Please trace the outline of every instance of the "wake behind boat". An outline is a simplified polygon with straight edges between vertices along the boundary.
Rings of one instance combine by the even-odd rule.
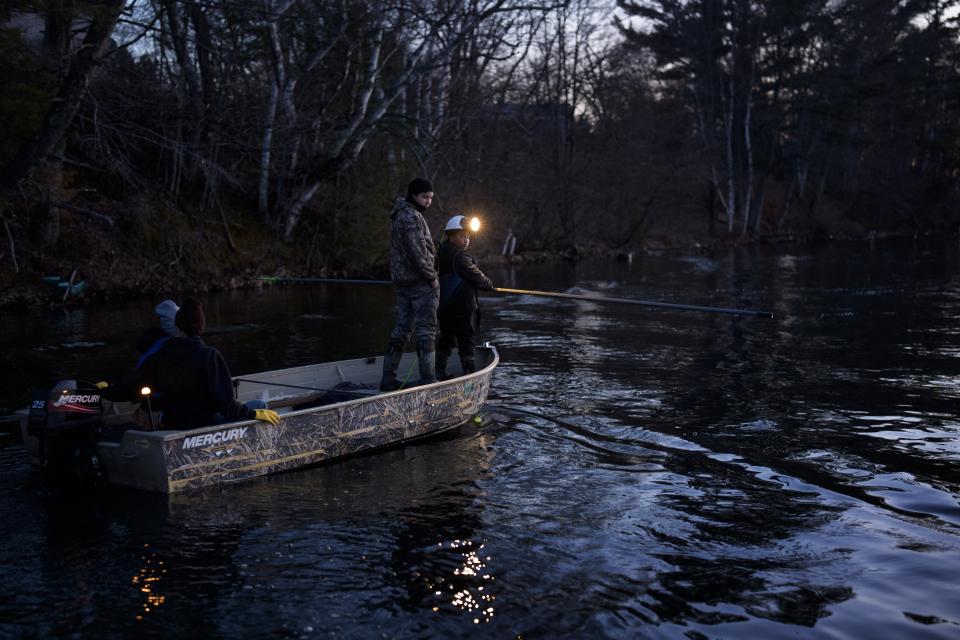
[[[286,471],[433,435],[463,424],[478,413],[486,399],[493,371],[500,360],[494,346],[477,347],[477,371],[464,376],[455,356],[448,365],[452,379],[386,393],[377,391],[383,365],[381,356],[304,366],[243,376],[234,379],[239,402],[262,398],[282,415],[279,426],[252,419],[182,431],[125,430],[117,442],[99,438],[91,463],[111,483],[140,489],[169,493],[241,481],[249,478]],[[75,422],[78,427],[63,429],[64,423],[51,423],[52,412],[45,410],[41,421],[36,399],[32,410],[18,411],[23,439],[32,466],[41,467],[54,463],[48,454],[58,437],[81,430],[97,433],[130,422],[138,404],[103,402],[92,419]],[[400,363],[400,372],[416,371],[416,354],[407,353]],[[93,406],[95,392],[72,395],[78,407]]]

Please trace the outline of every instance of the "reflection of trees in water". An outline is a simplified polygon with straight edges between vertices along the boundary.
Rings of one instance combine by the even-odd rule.
[[[464,614],[478,622],[487,622],[493,617],[495,596],[494,589],[495,578],[486,564],[490,559],[477,532],[481,523],[474,500],[474,487],[448,489],[426,497],[424,504],[409,508],[398,514],[400,521],[395,529],[397,543],[391,558],[391,570],[387,575],[387,580],[403,587],[403,594],[396,603],[409,612],[431,610],[438,613]]]
[[[740,295],[763,290],[780,315],[776,325],[714,317],[705,318],[707,330],[690,333],[686,350],[694,355],[692,365],[677,372],[667,388],[673,398],[661,420],[669,427],[683,423],[692,440],[713,450],[738,453],[750,461],[792,473],[803,480],[888,508],[864,490],[877,475],[905,472],[934,486],[958,487],[950,447],[943,446],[944,424],[937,416],[953,415],[947,399],[901,378],[919,365],[912,345],[925,339],[938,344],[942,338],[923,338],[945,324],[944,309],[924,304],[925,313],[916,313],[916,300],[902,295],[855,295],[851,288],[822,288],[808,283],[885,283],[902,268],[902,256],[893,253],[878,265],[852,263],[835,255],[800,261],[739,253],[710,277],[710,287]],[[923,358],[933,374],[949,371],[952,361]],[[843,320],[821,317],[846,309]],[[889,421],[860,418],[869,415],[890,416]],[[775,258],[779,268],[768,268]],[[899,488],[912,493],[907,483]],[[668,366],[662,377],[672,375]],[[863,437],[877,432],[880,437]]]
[[[825,504],[818,495],[789,490],[759,477],[756,469],[736,462],[716,460],[704,454],[671,450],[662,465],[685,480],[682,490],[661,492],[656,502],[675,516],[649,528],[660,544],[649,553],[667,565],[649,584],[650,607],[662,621],[693,620],[709,624],[746,618],[731,605],[752,616],[809,626],[828,614],[827,607],[853,597],[852,589],[844,584],[844,577],[823,569],[824,558],[815,551],[805,551],[803,541],[839,517],[842,508]],[[779,334],[757,321],[716,316],[702,316],[702,329],[684,331],[684,340],[675,343],[673,360],[689,363],[682,367],[664,362],[658,377],[664,394],[663,410],[643,425],[648,429],[682,437],[715,452],[740,455],[751,464],[770,464],[774,469],[796,446],[796,430],[781,419],[791,405],[790,393],[784,394],[778,372]],[[762,284],[764,270],[756,266],[754,258],[740,253],[742,259],[728,258],[725,268],[707,275],[708,288],[729,291],[737,305],[746,307]],[[829,561],[845,561],[850,552],[834,552]]]
[[[755,472],[737,465],[713,460],[704,455],[676,454],[664,461],[669,470],[688,479],[684,491],[661,493],[657,505],[677,514],[676,531],[670,531],[671,523],[658,523],[650,527],[661,544],[651,553],[670,568],[659,572],[649,591],[660,604],[655,609],[662,619],[680,621],[688,619],[714,623],[724,616],[716,611],[707,613],[689,603],[705,603],[711,607],[723,603],[742,608],[748,615],[787,623],[813,626],[817,619],[828,616],[827,606],[849,599],[854,595],[841,568],[849,560],[850,550],[821,548],[816,536],[840,516],[844,508],[823,504],[816,494],[794,491],[756,477]]]
[[[475,484],[492,463],[493,453],[488,449],[489,437],[479,432],[468,438],[458,438],[423,455],[411,468],[411,474],[431,479],[431,486],[424,486],[422,494],[397,515],[398,522],[391,528],[396,539],[390,558],[390,571],[386,573],[387,582],[401,587],[402,594],[395,603],[408,612],[430,611],[440,615],[464,616],[476,623],[490,622],[495,612],[495,578],[490,570],[483,541],[477,532],[482,526],[480,507],[475,501],[479,490]]]
[[[500,578],[511,592],[546,594],[566,593],[572,604],[549,621],[538,621],[543,630],[583,631],[585,622],[595,623],[608,617],[654,623],[718,623],[758,617],[808,626],[828,613],[828,606],[854,596],[847,584],[850,550],[835,549],[825,533],[836,526],[844,506],[825,503],[817,493],[786,488],[754,467],[712,458],[708,451],[690,451],[648,440],[631,440],[625,428],[618,439],[612,433],[591,435],[588,429],[600,426],[554,419],[537,440],[537,454],[566,461],[546,480],[533,471],[509,481],[526,495],[537,496],[530,512],[486,525],[503,536],[505,530],[530,536],[512,542],[529,554],[528,562],[544,572],[538,576],[519,574],[514,566]],[[579,450],[569,448],[573,442],[581,442]],[[535,618],[539,612],[527,611],[527,617]],[[575,560],[567,552],[576,549]]]
[[[609,309],[595,312],[586,305],[564,321],[549,312],[536,316],[533,308],[524,317],[530,331],[551,336],[563,356],[523,353],[532,363],[522,374],[547,368],[556,376],[547,394],[558,401],[548,407],[573,412],[575,424],[553,419],[567,433],[581,439],[579,457],[593,455],[607,466],[636,470],[643,458],[663,467],[667,479],[643,485],[652,510],[666,515],[642,526],[653,540],[634,561],[606,570],[602,578],[571,577],[589,587],[575,596],[580,606],[592,611],[616,611],[648,621],[716,623],[755,617],[811,626],[834,604],[853,597],[842,571],[850,552],[821,549],[817,533],[837,520],[841,509],[818,495],[791,490],[765,478],[747,464],[764,464],[773,469],[794,449],[797,424],[779,424],[792,401],[777,372],[795,345],[770,343],[786,339],[760,321],[712,315],[647,314]],[[727,261],[728,269],[713,271],[702,277],[708,290],[724,289],[732,306],[751,307],[767,277],[753,255]],[[570,488],[584,504],[611,503],[599,520],[623,523],[610,495],[591,493],[584,479],[592,473]],[[705,453],[684,451],[668,442],[676,436],[720,453],[738,453],[750,462],[715,460]],[[666,435],[664,446],[643,436],[643,432]],[[629,428],[640,416],[642,421],[633,440]],[[644,393],[636,398],[622,392],[631,386]],[[819,476],[799,475],[819,486]],[[580,522],[588,518],[586,511],[573,516]],[[650,448],[667,454],[650,458]],[[579,388],[586,377],[595,387]],[[658,393],[659,404],[646,401]],[[667,273],[666,286],[677,277]]]
[[[727,622],[747,621],[751,617],[771,620],[787,624],[813,627],[817,621],[830,615],[829,607],[851,599],[855,594],[851,587],[843,585],[804,585],[778,584],[760,577],[768,571],[784,572],[792,567],[782,562],[773,563],[753,560],[738,560],[735,566],[732,559],[711,559],[679,554],[660,557],[675,566],[676,570],[659,573],[656,584],[651,586],[648,593],[661,604],[654,608],[661,620],[682,623],[690,621],[712,625]],[[731,611],[730,605],[741,608],[746,615]],[[798,563],[797,569],[804,570],[803,563]],[[707,606],[697,606],[690,603],[702,603]]]

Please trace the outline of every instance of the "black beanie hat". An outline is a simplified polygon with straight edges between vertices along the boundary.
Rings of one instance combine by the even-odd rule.
[[[431,184],[428,180],[421,178],[416,178],[409,183],[407,193],[407,197],[410,199],[419,194],[427,192],[432,192],[433,188]]]
[[[205,327],[205,317],[203,311],[202,304],[198,299],[190,297],[185,299],[176,315],[175,321],[175,325],[185,334],[192,337],[199,336],[203,331]]]

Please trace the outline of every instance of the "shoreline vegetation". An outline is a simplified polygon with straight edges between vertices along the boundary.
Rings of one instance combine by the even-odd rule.
[[[365,256],[333,257],[307,240],[288,244],[277,238],[265,238],[255,218],[228,226],[213,218],[190,218],[182,214],[155,215],[163,240],[149,231],[136,236],[122,226],[123,213],[113,217],[101,212],[68,211],[61,218],[62,232],[61,245],[50,257],[31,244],[4,246],[0,251],[0,310],[13,311],[36,307],[57,307],[107,303],[115,301],[275,286],[258,279],[263,276],[305,276],[380,279],[389,279],[386,243],[388,233],[385,222],[382,241],[373,243]],[[551,262],[610,261],[629,262],[640,255],[706,255],[736,247],[782,245],[800,246],[828,242],[868,243],[942,234],[901,231],[867,231],[841,221],[831,226],[819,225],[803,232],[744,238],[715,233],[652,234],[627,246],[616,247],[597,243],[569,243],[550,248],[521,249],[508,256],[503,239],[480,235],[473,251],[485,266],[516,265]],[[9,268],[17,254],[18,273]],[[440,219],[435,211],[429,217]],[[435,219],[431,226],[441,228]],[[100,226],[95,234],[89,228]]]
[[[912,2],[849,0],[770,1],[582,0],[480,0],[474,3],[426,3],[402,0],[384,7],[354,3],[266,0],[262,3],[110,0],[43,3],[11,0],[0,12],[0,307],[131,297],[253,286],[260,275],[384,277],[389,251],[387,210],[411,178],[428,178],[437,189],[427,220],[436,232],[455,213],[481,217],[484,226],[474,251],[490,265],[508,239],[518,261],[612,259],[635,252],[706,251],[730,245],[957,233],[960,213],[960,0]]]

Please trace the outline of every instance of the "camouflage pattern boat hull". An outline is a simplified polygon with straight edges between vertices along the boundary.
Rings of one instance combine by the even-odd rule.
[[[111,483],[147,490],[172,493],[235,482],[316,464],[440,433],[466,422],[478,413],[487,398],[492,372],[500,360],[494,347],[478,347],[478,362],[485,366],[471,375],[388,393],[376,393],[342,402],[284,413],[276,426],[257,421],[244,421],[185,431],[126,431],[119,443],[99,442],[96,449],[106,476]],[[372,358],[313,366],[315,370],[304,367],[243,377],[244,385],[239,388],[239,399],[267,395],[267,389],[331,386],[334,380],[371,382],[378,379],[383,359]]]

